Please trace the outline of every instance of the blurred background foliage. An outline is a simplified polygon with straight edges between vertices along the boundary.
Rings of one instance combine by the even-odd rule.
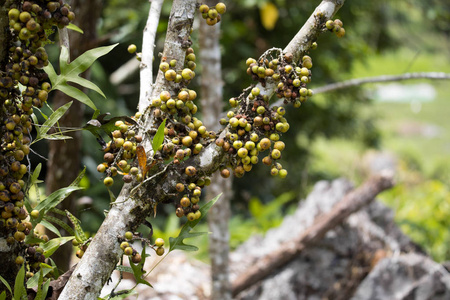
[[[450,126],[449,85],[445,82],[422,81],[405,82],[405,86],[426,82],[435,89],[437,95],[430,101],[421,103],[419,111],[412,109],[411,102],[392,102],[380,101],[374,95],[380,85],[369,85],[315,96],[299,109],[289,109],[287,116],[291,130],[282,137],[287,146],[281,162],[290,174],[286,179],[271,178],[267,167],[259,165],[243,178],[234,180],[233,215],[230,226],[232,236],[231,245],[236,246],[254,233],[263,233],[271,227],[279,225],[285,214],[294,209],[298,202],[318,180],[346,176],[358,184],[363,181],[367,173],[364,169],[364,157],[368,150],[389,151],[397,158],[401,180],[396,188],[383,194],[381,198],[397,211],[397,220],[412,238],[428,250],[437,260],[449,260],[450,194]],[[340,40],[334,34],[323,34],[317,42],[319,47],[310,53],[314,63],[311,88],[351,78],[419,71],[450,72],[450,3],[445,0],[391,0],[369,1],[347,0],[336,17],[344,21],[346,36]],[[221,44],[225,101],[238,94],[252,82],[246,71],[245,60],[249,57],[257,58],[269,47],[285,47],[320,1],[254,0],[226,1],[227,11],[221,22]],[[138,102],[139,74],[137,68],[122,84],[110,84],[109,75],[134,57],[125,50],[132,42],[140,47],[149,7],[149,1],[105,0],[102,17],[98,25],[100,44],[121,43],[112,52],[93,66],[92,79],[108,95],[106,100],[94,93],[89,94],[102,112],[109,112],[113,115],[133,115]],[[83,183],[89,188],[79,202],[80,216],[84,229],[94,233],[103,220],[103,210],[108,209],[110,198],[96,169],[102,155],[93,136],[83,132],[83,165],[87,165],[88,179]],[[173,206],[167,205],[158,209],[159,217],[152,221],[157,235],[168,236],[178,228],[178,219],[174,217]],[[432,136],[403,133],[398,129],[409,121],[420,127],[431,125],[438,128],[439,134]],[[155,54],[162,50],[171,1],[165,1],[158,30]],[[192,37],[196,48],[198,23],[195,23]],[[196,73],[198,77],[206,66],[197,65]],[[90,119],[93,112],[86,109],[86,121]],[[50,51],[56,60],[57,51],[55,47]],[[121,189],[118,184],[111,189],[116,193]],[[156,71],[159,60],[156,56],[154,66]],[[43,153],[45,145],[36,151]]]

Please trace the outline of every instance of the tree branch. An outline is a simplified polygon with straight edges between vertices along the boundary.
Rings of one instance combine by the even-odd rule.
[[[140,85],[141,83],[140,91],[140,95],[138,107],[138,111],[142,113],[150,104],[151,102],[149,98],[152,92],[153,74],[152,69],[152,65],[154,53],[154,46],[156,35],[157,28],[159,21],[162,5],[165,0],[150,0],[151,6],[148,17],[146,26],[144,30],[143,38],[142,53],[140,68]]]
[[[441,72],[419,72],[417,73],[408,73],[397,75],[384,75],[372,77],[361,78],[348,80],[331,84],[326,85],[313,89],[315,94],[330,92],[351,87],[356,86],[362,85],[368,83],[388,82],[409,80],[414,79],[423,79],[446,80],[450,80],[450,74]]]
[[[333,207],[331,211],[323,215],[319,215],[311,226],[305,230],[302,234],[291,241],[285,243],[278,248],[278,250],[260,259],[249,269],[245,273],[240,275],[233,283],[232,292],[234,296],[273,273],[275,269],[282,267],[288,263],[307,247],[317,242],[330,230],[334,228],[342,222],[353,213],[372,202],[376,195],[385,190],[390,188],[394,185],[393,174],[390,170],[386,172],[368,179],[364,184],[357,189],[349,193],[339,202]]]
[[[186,176],[184,170],[188,165],[195,166],[199,175],[210,175],[217,170],[225,157],[223,149],[211,143],[198,154],[178,164],[172,164],[164,173],[150,181],[143,184],[136,190],[135,196],[130,197],[130,191],[139,184],[135,182],[124,185],[121,192],[116,201],[118,204],[111,208],[105,220],[78,265],[61,295],[61,299],[95,299],[113,271],[123,252],[120,248],[119,238],[129,230],[134,231],[155,208],[158,203],[172,200],[175,193],[175,186],[177,182],[186,181]],[[196,8],[196,0],[174,0],[168,26],[163,56],[168,60],[176,60],[184,63],[190,33]],[[139,109],[145,112],[141,118],[139,132],[143,137],[142,145],[147,152],[149,157],[153,157],[151,142],[157,123],[152,109],[147,106],[139,104]],[[292,44],[300,47],[288,46],[287,49],[295,56],[300,57],[308,48],[309,43],[305,39],[315,39],[321,31],[322,23],[310,21],[301,30],[302,34],[297,34]],[[340,0],[323,0],[309,20],[315,20],[315,14],[320,14],[325,18],[330,19],[344,1]],[[166,81],[163,72],[159,71],[152,91],[151,99],[158,97],[162,91],[167,91],[172,94],[176,91],[177,83]],[[274,93],[276,86],[272,81],[265,88],[261,88],[261,93],[269,96]],[[225,135],[225,129],[221,135]]]

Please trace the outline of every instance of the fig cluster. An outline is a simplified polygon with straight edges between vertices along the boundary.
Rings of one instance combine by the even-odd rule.
[[[32,224],[28,221],[28,213],[24,206],[24,201],[26,186],[23,176],[29,171],[24,161],[30,150],[33,106],[41,108],[48,98],[48,93],[51,89],[47,74],[41,69],[48,64],[48,56],[43,46],[49,43],[48,35],[51,34],[54,26],[62,28],[70,23],[74,19],[74,15],[69,6],[60,1],[14,1],[8,9],[9,26],[6,43],[8,52],[4,65],[4,71],[0,73],[0,103],[1,107],[0,116],[1,125],[0,150],[0,208],[1,212],[0,225],[0,234],[11,244],[16,242],[23,243],[26,237],[32,230]],[[17,263],[24,262],[23,256],[18,256]],[[36,262],[31,259],[31,263]]]
[[[337,19],[335,20],[329,20],[325,23],[325,27],[330,31],[334,32],[338,38],[343,37],[345,34],[345,30],[343,26],[343,22],[341,20]]]
[[[142,136],[136,134],[135,128],[132,124],[119,120],[114,124],[117,129],[111,133],[112,139],[103,147],[104,157],[103,155],[104,162],[97,166],[97,171],[106,174],[106,176],[103,181],[104,185],[109,187],[113,185],[114,181],[113,177],[117,176],[118,174],[122,175],[122,180],[126,183],[132,182],[134,178],[140,183],[143,179],[142,170],[139,168],[135,159],[137,155],[137,149],[138,145],[142,140]]]
[[[208,5],[204,4],[200,5],[199,10],[201,14],[203,19],[205,19],[207,24],[211,26],[215,25],[216,24],[221,21],[221,15],[223,15],[226,11],[226,6],[225,4],[220,2],[221,3],[217,3],[214,7],[209,7]]]

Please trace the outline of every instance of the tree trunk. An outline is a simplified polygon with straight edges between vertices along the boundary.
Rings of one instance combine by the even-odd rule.
[[[206,199],[208,200],[223,192],[221,199],[212,208],[208,215],[209,237],[209,250],[211,261],[212,288],[211,297],[212,300],[224,300],[231,299],[231,288],[229,280],[229,241],[230,235],[228,226],[230,215],[230,203],[232,180],[223,178],[216,173],[211,179],[211,185],[207,188]],[[218,131],[220,128],[218,121],[223,110],[223,85],[221,65],[221,57],[219,40],[220,36],[220,22],[214,26],[207,25],[206,22],[200,22],[199,34],[200,62],[202,67],[201,80],[201,103],[202,107],[203,123],[208,130]],[[204,3],[210,6],[214,6],[216,1],[209,0]]]
[[[81,131],[74,131],[65,134],[72,137],[72,139],[63,141],[51,141],[49,144],[49,155],[47,164],[46,185],[47,195],[61,188],[66,187],[76,178],[80,171],[81,159]],[[70,55],[71,61],[94,46],[96,42],[96,25],[101,13],[102,4],[102,0],[73,0],[71,4],[76,15],[75,24],[84,30],[84,35],[74,31],[69,32],[70,44]],[[53,107],[55,109],[73,100],[70,112],[66,114],[60,119],[59,124],[62,127],[78,128],[82,126],[84,110],[84,105],[79,101],[74,101],[74,99],[59,91],[56,91],[53,98]],[[72,245],[68,243],[59,248],[56,255],[52,256],[58,268],[65,271],[69,269],[70,265],[70,259],[72,255]],[[57,208],[67,210],[76,214],[76,194],[72,194]],[[63,236],[68,234],[62,227],[60,231]],[[86,78],[89,77],[89,72],[85,72],[82,77]],[[64,222],[69,223],[68,219],[64,217]],[[61,217],[59,214],[54,217]],[[53,235],[50,231],[48,235]]]

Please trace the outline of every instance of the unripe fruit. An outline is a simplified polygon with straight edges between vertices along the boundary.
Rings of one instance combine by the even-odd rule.
[[[271,141],[267,138],[263,138],[259,143],[260,146],[262,150],[266,150],[270,148],[271,144]]]
[[[332,20],[328,20],[325,25],[327,28],[327,29],[332,30],[334,27],[334,22]]]
[[[164,246],[165,242],[164,243],[164,239],[160,238],[157,238],[155,241],[155,245],[156,247],[160,247]]]
[[[159,67],[160,70],[164,73],[169,70],[169,66],[170,67],[168,63],[166,62],[162,62]]]
[[[135,44],[132,44],[128,46],[127,51],[131,54],[136,52],[137,48]]]
[[[171,69],[169,70],[167,70],[164,75],[165,75],[165,79],[169,81],[173,81],[175,80],[177,75],[175,71]]]
[[[128,240],[132,240],[133,238],[133,233],[129,231],[125,233],[124,237]]]
[[[32,218],[37,219],[39,216],[39,211],[37,210],[32,210],[30,213],[30,215]]]
[[[194,78],[195,74],[193,71],[187,68],[185,68],[184,70],[183,68],[182,74],[181,74],[183,78],[183,79],[188,80],[190,80]]]
[[[114,181],[113,178],[108,176],[108,177],[105,178],[103,182],[104,182],[104,185],[108,187],[113,185]]]
[[[15,263],[19,265],[22,265],[24,262],[24,257],[22,256],[17,256],[15,260]]]
[[[126,247],[124,250],[124,254],[128,256],[132,255],[133,253],[133,248],[131,247]]]
[[[199,9],[200,13],[201,13],[203,14],[208,12],[209,10],[209,9],[208,5],[204,4],[200,6]]]
[[[164,254],[165,250],[164,248],[160,247],[159,246],[156,250],[156,253],[158,256],[162,256]]]
[[[187,219],[190,221],[194,221],[196,219],[195,214],[196,213],[191,212],[189,214],[188,212]]]
[[[283,169],[281,169],[278,174],[280,178],[284,178],[286,177],[288,173],[287,170]]]
[[[224,14],[226,11],[226,6],[225,4],[220,2],[221,3],[217,3],[215,7],[215,8],[219,14]]]
[[[123,251],[124,249],[130,246],[128,242],[122,242],[120,246],[120,247]]]

